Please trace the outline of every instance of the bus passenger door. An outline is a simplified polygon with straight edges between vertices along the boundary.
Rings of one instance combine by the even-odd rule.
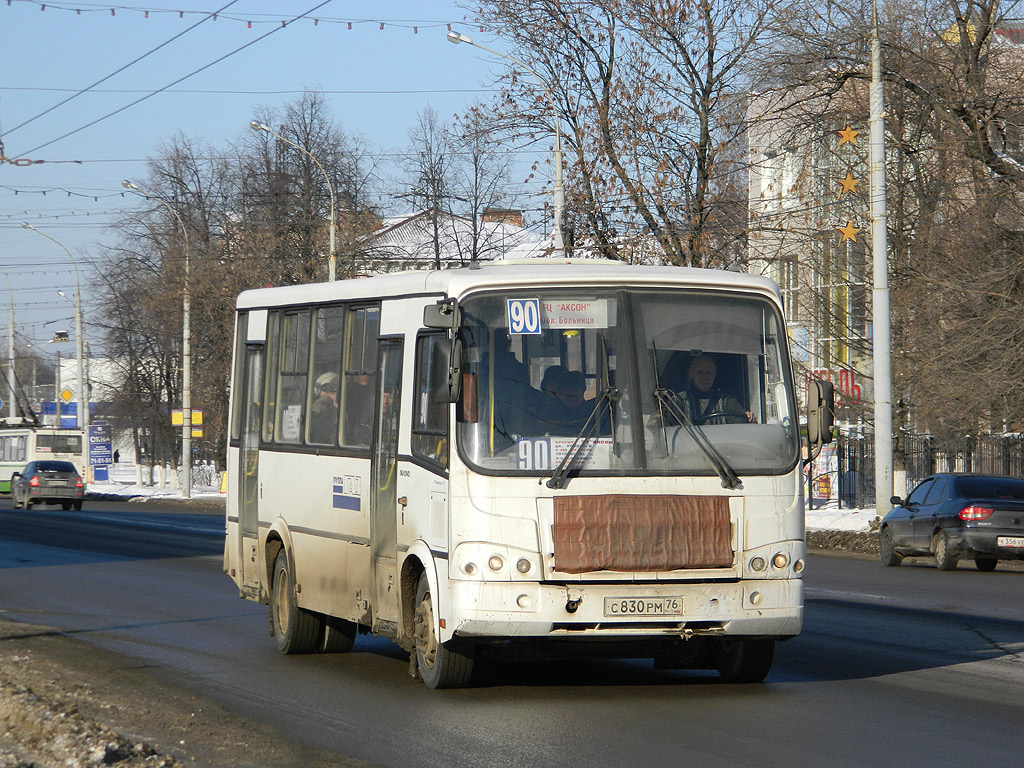
[[[382,339],[380,349],[378,372],[378,402],[377,427],[373,448],[371,474],[374,483],[372,493],[371,547],[374,579],[373,630],[386,636],[394,636],[397,631],[399,588],[396,572],[397,544],[397,466],[402,374],[402,359],[403,343],[401,339]]]
[[[259,566],[258,547],[259,447],[262,424],[263,401],[264,350],[262,346],[249,346],[245,348],[244,389],[239,395],[243,398],[244,408],[240,446],[239,467],[242,481],[238,484],[240,496],[238,502],[240,533],[240,543],[239,562],[241,567],[243,593],[255,590],[254,594],[259,595],[259,583],[265,574]]]

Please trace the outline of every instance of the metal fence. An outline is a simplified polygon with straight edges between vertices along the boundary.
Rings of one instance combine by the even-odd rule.
[[[956,440],[940,441],[929,435],[901,433],[894,447],[894,478],[903,476],[899,469],[905,468],[905,487],[894,487],[895,495],[904,496],[924,478],[936,472],[969,472],[1024,477],[1024,436],[984,434],[964,437]],[[874,445],[873,438],[841,436],[835,442],[836,500],[841,508],[875,507],[875,490]]]

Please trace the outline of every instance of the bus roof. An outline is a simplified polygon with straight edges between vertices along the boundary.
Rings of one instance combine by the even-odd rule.
[[[248,290],[239,295],[236,308],[244,309],[326,303],[336,301],[422,295],[436,295],[459,298],[473,291],[500,286],[514,288],[541,287],[554,284],[608,285],[617,286],[667,286],[748,291],[780,298],[778,286],[769,279],[741,272],[666,266],[637,266],[609,260],[569,259],[525,259],[490,262],[477,262],[478,266],[444,270],[420,270],[382,275],[369,278]]]

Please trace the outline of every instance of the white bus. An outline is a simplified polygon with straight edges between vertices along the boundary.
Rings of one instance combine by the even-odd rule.
[[[12,474],[19,472],[30,462],[39,459],[48,459],[68,461],[72,462],[83,479],[87,479],[88,445],[84,431],[80,429],[64,429],[42,426],[24,426],[0,424],[0,493],[10,493]]]
[[[766,279],[736,273],[591,261],[532,260],[244,292],[238,299],[229,450],[225,569],[245,598],[269,604],[272,630],[281,653],[350,650],[357,631],[389,637],[411,653],[410,668],[432,688],[466,686],[477,658],[578,657],[650,658],[664,667],[715,669],[728,681],[760,682],[770,670],[775,642],[801,632],[805,557],[800,421],[778,288]],[[831,427],[831,389],[815,382],[807,427],[811,452]],[[696,391],[691,370],[713,367],[714,386]]]

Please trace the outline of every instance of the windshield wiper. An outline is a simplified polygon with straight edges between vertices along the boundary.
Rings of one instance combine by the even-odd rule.
[[[575,467],[576,459],[580,454],[582,446],[595,437],[598,431],[605,412],[610,412],[612,402],[618,399],[618,393],[615,388],[608,386],[603,389],[593,410],[584,424],[574,439],[567,452],[546,483],[547,488],[560,489],[566,485],[568,473]]]
[[[729,489],[734,489],[740,487],[741,481],[725,458],[708,438],[701,428],[693,422],[677,399],[677,394],[667,389],[657,387],[654,393],[658,403],[685,428],[693,440],[704,453],[712,464],[722,481],[722,486]]]

